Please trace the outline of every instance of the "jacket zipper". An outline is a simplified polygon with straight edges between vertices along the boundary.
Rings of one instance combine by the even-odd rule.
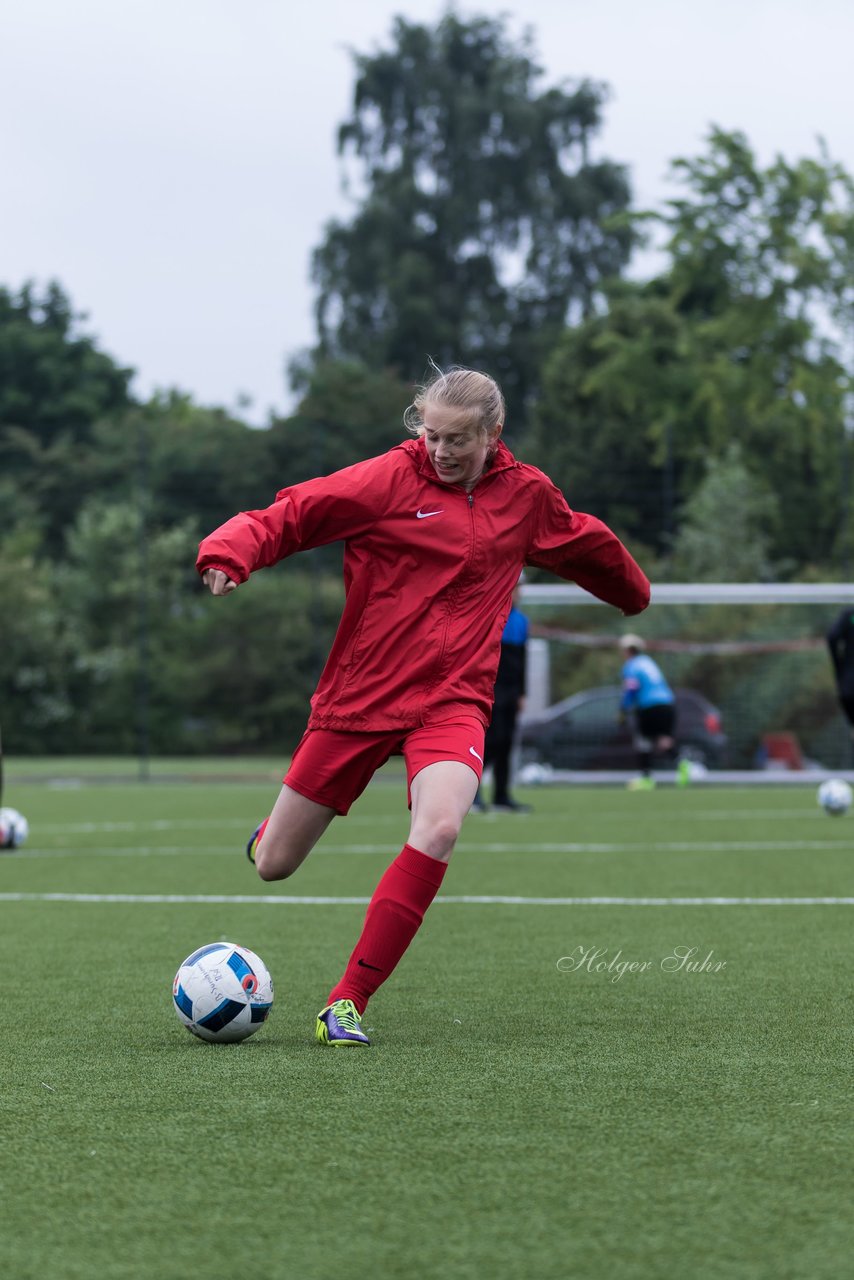
[[[449,633],[453,624],[454,610],[452,609],[445,626],[439,655],[433,669],[433,677],[426,686],[424,692],[425,698],[436,684],[442,670],[444,662]],[[473,513],[474,497],[472,491],[466,494],[471,517],[470,528],[471,547],[469,556],[470,560],[474,558],[475,542],[474,518]]]

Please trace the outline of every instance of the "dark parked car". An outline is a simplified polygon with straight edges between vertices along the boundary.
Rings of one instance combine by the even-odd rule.
[[[605,686],[582,691],[567,698],[535,716],[522,716],[520,736],[520,764],[543,763],[559,769],[582,770],[631,770],[637,767],[631,723],[620,723],[620,686]],[[721,728],[720,712],[702,695],[694,690],[677,688],[676,692],[676,734],[681,752],[685,757],[711,768],[723,765],[727,739]]]

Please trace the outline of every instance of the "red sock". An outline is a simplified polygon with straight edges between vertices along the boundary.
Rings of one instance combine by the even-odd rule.
[[[351,999],[362,1014],[370,997],[394,970],[416,933],[443,880],[448,865],[420,852],[407,844],[382,877],[369,904],[362,932],[342,978],[330,992],[329,1003],[339,999]]]

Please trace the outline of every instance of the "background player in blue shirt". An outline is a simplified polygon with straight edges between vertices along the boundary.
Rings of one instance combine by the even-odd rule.
[[[634,742],[641,776],[628,784],[632,789],[647,790],[656,786],[651,772],[654,755],[661,755],[675,764],[677,759],[675,699],[673,691],[655,661],[645,651],[645,643],[641,637],[631,634],[622,636],[619,643],[625,655],[622,671],[621,712],[632,716],[635,730]],[[681,761],[677,773],[677,780],[681,783],[688,782],[689,770],[688,761]]]

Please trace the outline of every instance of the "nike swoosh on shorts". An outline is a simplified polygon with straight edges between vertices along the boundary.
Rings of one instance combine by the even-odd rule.
[[[483,764],[483,759],[476,751],[471,745],[469,748],[469,752]]]

